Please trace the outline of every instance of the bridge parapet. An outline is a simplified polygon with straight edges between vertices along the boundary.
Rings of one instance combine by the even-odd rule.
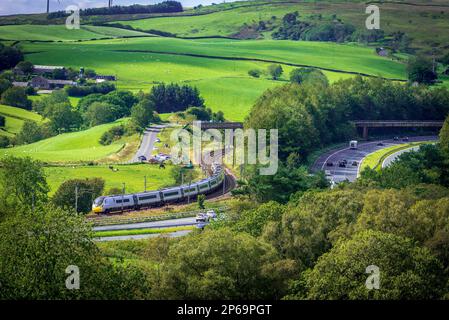
[[[436,120],[428,120],[424,121],[414,120],[372,120],[374,121],[368,120],[362,120],[358,121],[353,121],[356,127],[363,128],[363,138],[368,138],[368,128],[397,127],[397,128],[404,127],[410,128],[417,127],[433,127],[440,128],[444,125],[444,121]]]

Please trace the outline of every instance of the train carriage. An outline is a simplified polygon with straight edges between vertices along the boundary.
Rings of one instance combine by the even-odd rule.
[[[213,175],[210,177],[190,185],[191,186],[185,185],[165,189],[157,191],[151,191],[140,193],[123,195],[105,196],[98,197],[94,202],[92,206],[92,211],[95,213],[106,213],[122,211],[133,209],[137,209],[162,205],[169,202],[178,202],[184,200],[189,197],[194,197],[200,194],[206,194],[218,189],[223,182],[224,178],[224,171],[221,165],[215,165],[211,167]]]

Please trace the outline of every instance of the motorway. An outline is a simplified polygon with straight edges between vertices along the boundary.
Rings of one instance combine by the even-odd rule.
[[[148,222],[137,223],[127,224],[122,224],[102,226],[98,226],[93,228],[94,231],[103,231],[126,230],[144,229],[159,228],[165,228],[172,227],[189,226],[196,225],[195,217],[188,217],[190,218],[185,218],[165,220],[160,221]]]
[[[411,151],[415,151],[419,150],[420,146],[414,146],[416,147],[412,147],[405,149],[404,149],[392,154],[386,158],[385,159],[382,164],[382,168],[388,167],[388,166],[396,160],[399,156],[403,154]]]
[[[138,240],[143,239],[154,238],[159,236],[162,234],[143,234],[141,235],[131,235],[117,236],[103,237],[95,239],[95,241],[101,242],[108,241],[113,241],[134,240]],[[178,231],[171,233],[166,233],[162,235],[167,236],[171,238],[181,237],[186,235],[190,233],[192,231],[190,230],[181,230],[183,231]]]
[[[389,147],[406,143],[400,139],[401,140],[396,141],[392,139],[388,139],[384,140],[381,140],[359,143],[357,150],[352,150],[348,147],[341,149],[331,151],[324,154],[319,157],[311,168],[312,172],[317,172],[323,170],[329,171],[330,175],[329,179],[337,183],[347,180],[351,182],[355,181],[358,176],[362,160],[368,155],[378,150]],[[432,141],[439,138],[435,136],[422,136],[418,137],[410,137],[408,142]],[[347,160],[348,163],[346,167],[338,167],[339,161]],[[333,163],[333,166],[327,166],[326,163]],[[380,141],[383,145],[379,146]]]
[[[166,126],[163,125],[153,125],[145,129],[144,133],[138,150],[130,162],[131,163],[137,163],[142,162],[137,158],[140,156],[144,156],[149,160],[151,157],[154,148],[154,144],[156,141],[158,133]]]

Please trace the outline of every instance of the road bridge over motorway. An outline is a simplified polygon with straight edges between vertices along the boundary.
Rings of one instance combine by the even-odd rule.
[[[444,121],[437,120],[427,121],[402,120],[378,120],[374,121],[368,120],[364,120],[362,121],[353,121],[353,122],[357,128],[363,128],[363,138],[368,138],[368,129],[371,128],[412,128],[425,127],[442,128]]]
[[[195,125],[202,128],[200,129],[202,130],[215,129],[243,129],[243,123],[239,122],[215,122],[199,121],[195,121],[194,124]]]

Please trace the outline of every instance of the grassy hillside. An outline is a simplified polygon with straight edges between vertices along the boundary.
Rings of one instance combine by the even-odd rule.
[[[125,141],[121,140],[114,143],[108,146],[101,146],[98,141],[103,133],[112,127],[122,123],[126,120],[119,120],[113,123],[97,126],[87,130],[83,131],[63,134],[31,144],[16,147],[8,149],[2,149],[0,152],[0,157],[5,155],[24,156],[29,156],[33,158],[47,162],[75,162],[99,160],[117,152],[124,147]]]
[[[283,80],[288,79],[288,74],[293,67],[287,64],[308,65],[324,68],[335,69],[342,72],[326,72],[332,82],[352,75],[344,72],[363,73],[393,78],[405,78],[405,66],[399,63],[376,55],[372,49],[359,46],[328,43],[281,41],[268,41],[202,40],[186,40],[154,37],[150,38],[120,39],[91,41],[79,43],[44,43],[24,44],[24,49],[29,52],[37,52],[26,56],[27,60],[40,64],[58,64],[76,68],[83,67],[95,69],[98,73],[115,74],[118,78],[118,89],[147,90],[157,82],[183,82],[198,86],[208,105],[215,110],[222,110],[229,120],[242,120],[256,99],[268,88],[283,84],[283,81],[272,81],[265,75],[258,80],[248,76],[248,71],[255,68],[265,70],[271,62],[265,62],[257,60],[275,61],[283,64],[285,72]]]
[[[237,6],[233,9],[216,7],[213,13],[205,15],[201,15],[181,17],[172,17],[150,18],[127,21],[117,21],[123,25],[127,25],[137,29],[146,30],[154,29],[173,33],[181,37],[220,36],[237,37],[245,36],[245,33],[240,34],[244,27],[258,24],[260,20],[265,21],[271,20],[275,28],[280,26],[283,15],[289,12],[299,11],[301,20],[319,22],[314,18],[320,14],[323,21],[330,20],[334,14],[344,22],[353,24],[358,30],[364,30],[367,16],[365,13],[366,1],[330,1],[279,1],[273,1],[269,4],[258,1],[249,1],[243,6]],[[446,0],[432,1],[409,0],[402,3],[398,1],[375,1],[381,12],[381,29],[387,33],[402,31],[413,39],[412,47],[428,50],[431,47],[438,47],[446,51],[445,45],[449,42],[449,6]],[[261,37],[270,38],[271,32],[263,32],[255,35],[250,33],[251,37]]]
[[[147,190],[155,190],[176,184],[168,173],[171,167],[169,165],[165,170],[158,167],[146,164],[140,165],[123,165],[113,166],[119,171],[113,171],[107,166],[94,166],[72,167],[48,167],[44,169],[47,176],[47,180],[51,189],[49,194],[53,194],[63,182],[72,179],[82,179],[86,178],[99,177],[104,179],[106,183],[105,188],[106,193],[112,188],[117,188],[122,189],[124,183],[126,183],[126,192],[139,192],[144,190],[144,176],[147,176]]]
[[[0,115],[4,116],[6,121],[5,127],[0,129],[0,135],[11,136],[20,132],[24,122],[27,120],[31,120],[37,122],[41,122],[42,120],[41,116],[35,113],[22,109],[4,105],[0,105]]]
[[[97,26],[83,26],[78,30],[69,30],[63,25],[9,25],[7,26],[0,26],[0,39],[5,40],[14,40],[53,41],[84,40],[104,38],[111,38],[128,36],[150,36],[144,33],[116,28]]]
[[[251,6],[236,7],[232,10],[222,10],[227,8],[225,6],[211,14],[191,16],[174,17],[149,18],[140,20],[120,21],[115,22],[120,24],[130,26],[136,29],[145,30],[159,30],[172,33],[182,37],[226,36],[232,36],[236,34],[244,24],[252,24],[256,23],[260,20],[268,20],[274,15],[280,18],[287,13],[294,11],[300,8],[299,4],[278,4],[261,3],[255,3]]]

